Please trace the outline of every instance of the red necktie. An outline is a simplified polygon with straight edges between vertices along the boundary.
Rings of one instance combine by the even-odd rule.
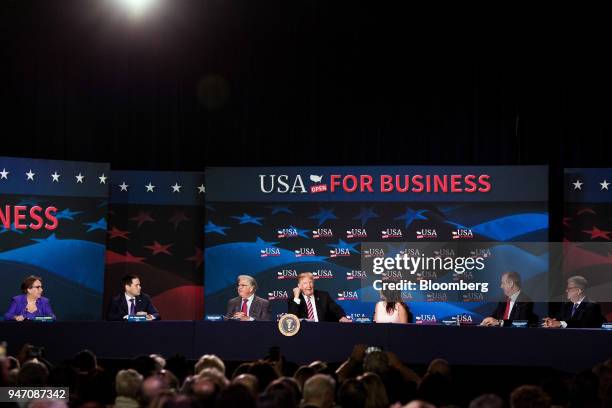
[[[510,319],[509,318],[510,310],[510,298],[508,298],[506,302],[506,306],[503,319],[506,320]]]
[[[248,316],[247,309],[247,305],[248,299],[243,299],[242,308],[241,306],[241,311],[244,315]]]
[[[310,301],[310,296],[307,296],[306,299],[307,308],[308,318],[309,320],[313,320],[314,318],[314,313],[312,304]]]

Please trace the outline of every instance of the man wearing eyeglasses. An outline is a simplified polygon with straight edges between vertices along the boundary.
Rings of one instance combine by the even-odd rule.
[[[573,276],[567,279],[566,291],[568,302],[564,303],[555,319],[547,317],[543,319],[543,327],[552,328],[599,328],[605,320],[602,315],[600,305],[589,301],[586,296],[585,291],[588,286],[587,280],[581,276]]]
[[[238,296],[229,300],[227,306],[226,318],[243,321],[267,321],[271,320],[271,307],[269,301],[255,295],[257,288],[257,282],[252,276],[246,275],[239,275],[236,280],[236,284]]]

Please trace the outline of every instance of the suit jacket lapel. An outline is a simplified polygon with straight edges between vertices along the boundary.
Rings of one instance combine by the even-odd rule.
[[[250,317],[256,316],[257,315],[258,307],[257,297],[254,297],[252,303],[251,302],[251,307],[249,313],[248,313]]]
[[[324,317],[323,309],[320,294],[316,291],[315,290],[313,294],[315,302],[315,305],[317,312],[318,321],[320,322],[325,320]]]
[[[519,311],[521,308],[523,303],[524,297],[524,293],[521,291],[517,297],[510,314],[509,319],[516,320],[518,316]]]
[[[511,319],[516,320],[517,315],[524,305],[529,302],[529,298],[527,298],[525,294],[521,291],[519,294],[511,311],[510,316]]]
[[[509,315],[509,319],[514,320],[515,320],[515,316],[516,314],[520,304],[517,298],[517,301],[515,302]]]
[[[567,302],[565,308],[566,313],[565,314],[567,317],[567,319],[574,319],[575,315],[576,317],[577,310],[575,314],[574,312],[574,317],[572,317],[572,314],[573,304],[570,300],[570,302]]]
[[[137,296],[136,299],[135,304],[135,309],[137,313],[140,311],[144,311],[143,304],[143,300],[141,296]]]
[[[576,319],[580,319],[585,310],[587,305],[586,304],[587,302],[586,297],[579,305],[576,310],[574,314],[574,318]]]
[[[302,294],[300,294],[300,297],[301,301],[298,310],[303,310],[303,318],[308,318],[308,312],[306,302],[306,297]]]
[[[123,294],[120,298],[121,311],[122,311],[124,316],[130,313],[128,308],[127,301],[124,295]]]

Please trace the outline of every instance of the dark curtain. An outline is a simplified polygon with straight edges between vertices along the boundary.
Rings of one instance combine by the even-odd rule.
[[[200,170],[212,165],[497,164],[549,164],[551,168],[551,240],[560,239],[562,167],[610,166],[610,61],[604,49],[591,50],[598,33],[572,30],[565,20],[510,19],[478,13],[457,14],[448,10],[419,10],[407,4],[394,4],[299,1],[167,1],[142,19],[130,19],[110,1],[82,0],[45,1],[4,0],[0,17],[2,37],[0,72],[3,128],[2,155],[75,160],[109,161],[115,169]]]

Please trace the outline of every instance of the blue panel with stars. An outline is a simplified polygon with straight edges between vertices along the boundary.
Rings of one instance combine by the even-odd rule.
[[[104,278],[104,265],[106,250],[108,190],[110,178],[109,164],[9,158],[1,157],[0,162],[0,197],[2,210],[16,206],[56,208],[57,227],[53,230],[25,228],[17,229],[13,219],[8,226],[0,224],[0,288],[0,300],[7,302],[12,297],[20,293],[19,286],[25,277],[33,274],[42,277],[44,289],[43,296],[49,298],[57,318],[61,320],[95,320],[101,318]]]
[[[65,161],[0,157],[0,194],[15,194],[45,196],[62,196],[107,198],[108,194],[108,188],[110,176],[110,165],[106,163],[100,163]]]
[[[565,168],[564,184],[565,202],[571,202],[602,203],[612,203],[612,168]]]
[[[150,171],[112,171],[110,183],[110,203],[168,205],[204,205],[205,190],[203,173],[195,172],[172,172]]]

